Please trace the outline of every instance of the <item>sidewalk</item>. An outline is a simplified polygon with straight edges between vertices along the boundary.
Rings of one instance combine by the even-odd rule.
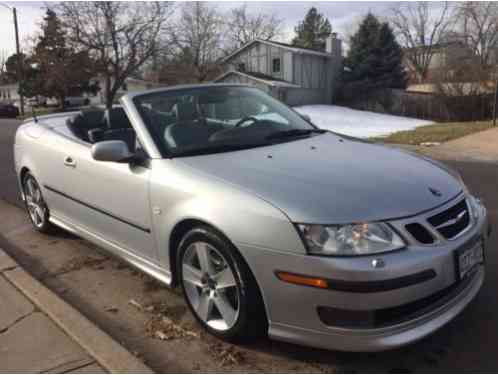
[[[112,339],[23,270],[17,263],[0,249],[0,373],[19,372],[39,373],[43,372],[62,373],[152,372],[148,368]]]
[[[16,263],[0,250],[0,372],[39,372],[102,373],[107,372],[90,355],[71,339],[12,284],[10,280],[16,278],[20,271]]]

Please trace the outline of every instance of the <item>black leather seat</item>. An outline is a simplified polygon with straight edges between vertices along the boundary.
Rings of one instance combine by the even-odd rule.
[[[191,145],[205,144],[209,138],[210,134],[204,121],[200,117],[193,103],[177,103],[175,107],[177,122],[167,127],[164,133],[164,138],[170,147],[187,147]]]
[[[102,129],[103,123],[104,112],[100,110],[85,110],[68,119],[66,123],[70,131],[78,138],[86,142],[93,142],[90,138],[89,131],[96,129]]]

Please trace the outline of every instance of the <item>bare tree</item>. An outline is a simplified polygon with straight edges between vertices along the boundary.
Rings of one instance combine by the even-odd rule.
[[[5,75],[6,71],[6,63],[8,54],[6,50],[0,50],[0,84],[6,83],[5,82],[7,78]],[[0,100],[4,99],[0,92]]]
[[[391,16],[389,20],[393,26],[400,43],[404,48],[405,58],[410,69],[420,83],[426,78],[430,64],[438,45],[442,42],[447,32],[452,25],[451,9],[448,2],[444,2],[441,8],[435,9],[429,2],[419,1],[417,2],[407,2],[399,3],[391,9]]]
[[[479,57],[480,63],[482,67],[489,66],[492,62],[493,55],[498,46],[498,3],[492,2],[461,2],[457,8],[457,14],[461,31],[468,47],[470,47],[475,55]]]
[[[87,2],[63,2],[58,5],[59,13],[70,40],[79,49],[88,51],[95,62],[96,72],[104,78],[104,86],[106,98],[106,107],[111,108],[118,90],[124,85],[126,79],[137,72],[161,47],[161,34],[166,30],[166,23],[171,13],[171,2],[125,2],[89,1]]]
[[[227,45],[226,51],[232,51],[255,39],[271,40],[281,35],[283,21],[274,14],[265,14],[261,13],[253,15],[247,13],[247,5],[243,4],[242,6],[232,9],[230,14],[226,23]]]
[[[180,60],[184,64],[184,68],[189,70],[195,81],[201,82],[210,78],[212,70],[217,70],[217,61],[221,56],[223,20],[216,8],[205,2],[186,2],[182,5],[181,14],[172,34],[174,43],[176,47],[176,61]]]

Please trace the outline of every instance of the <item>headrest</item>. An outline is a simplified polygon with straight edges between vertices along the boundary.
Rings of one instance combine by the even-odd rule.
[[[111,109],[106,110],[105,114],[105,118],[106,124],[108,129],[114,129],[133,128],[126,113],[122,107],[116,107]]]
[[[92,129],[97,128],[102,126],[104,113],[102,110],[92,109],[87,110],[83,110],[72,119],[76,126],[80,126],[86,129]]]
[[[104,112],[100,110],[86,110],[80,112],[66,120],[66,123],[71,132],[77,137],[86,141],[88,141],[88,130],[98,128],[102,126]]]
[[[175,110],[178,122],[186,122],[195,120],[199,117],[195,106],[194,103],[186,102],[184,103],[177,103],[175,106]]]

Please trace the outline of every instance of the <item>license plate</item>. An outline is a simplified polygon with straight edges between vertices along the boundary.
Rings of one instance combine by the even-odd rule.
[[[458,253],[457,258],[458,270],[460,279],[463,279],[473,272],[477,265],[483,263],[484,259],[484,254],[483,247],[482,243],[478,243],[477,245],[471,248],[463,250]]]

